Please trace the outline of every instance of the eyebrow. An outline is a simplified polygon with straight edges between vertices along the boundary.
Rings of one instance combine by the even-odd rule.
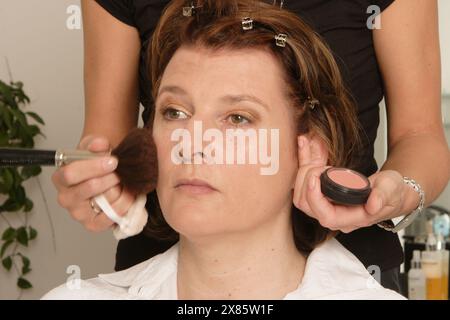
[[[240,94],[236,95],[228,94],[220,98],[220,101],[232,104],[237,103],[243,101],[249,101],[260,105],[268,111],[270,110],[269,106],[259,98],[253,95],[247,94]],[[159,91],[158,96],[165,92],[167,92],[183,96],[188,96],[187,92],[182,88],[178,86],[172,85],[162,87]]]

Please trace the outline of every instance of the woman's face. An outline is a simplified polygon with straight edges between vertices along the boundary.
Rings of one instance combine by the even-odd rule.
[[[163,74],[156,101],[156,110],[153,127],[153,135],[157,149],[159,166],[157,192],[163,215],[172,228],[188,238],[243,232],[274,221],[284,214],[289,220],[292,203],[292,191],[298,169],[296,127],[293,108],[285,95],[285,83],[282,77],[282,70],[276,59],[268,52],[256,49],[211,51],[200,47],[181,47],[174,55]],[[200,179],[211,185],[214,189],[178,185],[181,179]],[[189,152],[183,151],[180,159],[177,148],[187,141],[180,138],[180,131],[188,137],[193,149]],[[238,140],[246,142],[238,149]],[[238,154],[245,157],[239,163]],[[192,161],[179,164],[182,159]],[[245,138],[240,140],[237,136]]]

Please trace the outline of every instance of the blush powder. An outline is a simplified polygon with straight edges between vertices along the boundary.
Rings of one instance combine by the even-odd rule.
[[[322,193],[334,203],[346,205],[357,205],[366,203],[371,190],[370,183],[367,177],[356,171],[346,168],[342,168],[330,167],[323,172],[320,177]]]
[[[339,184],[348,188],[357,189],[362,189],[366,187],[367,185],[367,179],[365,179],[358,174],[355,174],[354,171],[346,169],[337,169],[333,170],[328,171],[328,177],[332,180],[337,184]]]

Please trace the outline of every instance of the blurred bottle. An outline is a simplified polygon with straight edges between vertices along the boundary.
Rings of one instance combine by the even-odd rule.
[[[411,300],[426,300],[427,296],[426,293],[426,277],[424,272],[421,267],[421,256],[419,250],[413,250],[413,257],[411,261],[411,267],[408,273],[408,298]]]
[[[422,260],[421,258],[422,268],[426,277],[426,292],[427,300],[442,300],[443,294],[442,278],[443,276],[442,259],[440,251],[437,250],[437,241],[434,235],[431,230],[428,235],[426,246],[426,251],[422,251]]]
[[[437,249],[441,256],[442,276],[442,299],[444,300],[448,300],[448,284],[449,262],[449,251],[445,249],[446,242],[445,241],[443,235],[439,233],[437,236]]]

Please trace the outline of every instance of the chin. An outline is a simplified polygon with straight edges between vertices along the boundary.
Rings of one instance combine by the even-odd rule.
[[[217,218],[217,211],[213,210],[203,211],[197,207],[197,211],[192,208],[181,207],[179,210],[171,211],[175,214],[164,214],[165,219],[172,228],[179,233],[187,237],[204,236],[214,234],[223,230],[224,225],[218,225],[218,221],[223,220]]]

